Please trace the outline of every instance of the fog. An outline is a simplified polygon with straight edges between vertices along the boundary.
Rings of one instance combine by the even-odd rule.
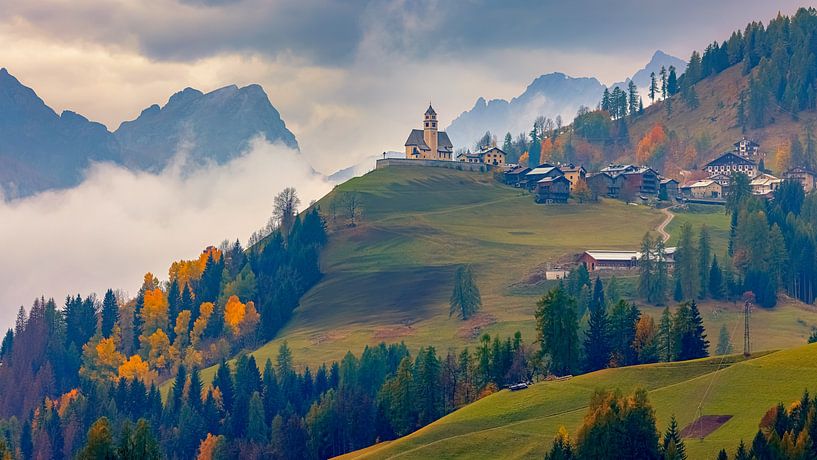
[[[10,327],[21,304],[28,310],[35,296],[54,297],[60,305],[67,294],[101,294],[108,288],[121,289],[133,295],[139,287],[144,273],[150,271],[165,281],[170,263],[175,260],[195,258],[207,245],[216,245],[225,239],[240,239],[244,245],[251,233],[265,224],[271,214],[273,197],[286,186],[296,187],[303,208],[312,200],[319,198],[331,189],[330,183],[312,170],[300,154],[285,147],[256,140],[247,153],[225,165],[212,165],[190,171],[185,167],[184,154],[180,153],[174,163],[160,174],[135,172],[109,164],[96,164],[89,170],[83,183],[76,188],[55,192],[46,192],[29,198],[7,202],[0,200],[0,240],[5,244],[0,264],[0,328]]]

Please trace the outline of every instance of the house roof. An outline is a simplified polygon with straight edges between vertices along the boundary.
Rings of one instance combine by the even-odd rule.
[[[814,171],[809,168],[800,166],[795,167],[791,168],[783,174],[785,175],[784,176],[794,173],[804,173],[812,175],[817,176],[817,172]]]
[[[525,174],[531,170],[530,168],[521,166],[517,166],[517,167],[513,169],[506,172],[504,173],[507,175],[520,175]]]
[[[426,112],[425,111],[425,115],[436,115],[436,113],[431,105],[432,104],[430,104]]]
[[[493,147],[486,147],[475,153],[477,155],[484,155],[491,152],[496,151],[504,155],[507,155],[504,151],[499,148],[495,146],[491,146]]]
[[[750,183],[750,185],[755,186],[760,186],[769,185],[782,182],[783,180],[769,174],[761,174],[753,179]]]
[[[674,183],[678,184],[678,181],[672,178],[662,178],[660,182],[660,184],[667,184],[671,182],[676,182]]]
[[[565,165],[559,166],[563,173],[584,171],[586,172],[586,169],[582,166],[581,165],[577,166],[570,164],[569,165]]]
[[[745,142],[750,146],[755,147],[759,147],[759,145],[756,141],[747,139],[745,137],[739,141],[734,143],[733,146],[738,147],[739,147],[741,143]]]
[[[569,182],[570,182],[565,176],[561,175],[560,176],[552,177],[546,177],[536,182],[541,184],[544,183],[549,183],[563,180]]]
[[[720,184],[719,183],[715,181],[710,179],[705,179],[707,180],[700,180],[690,183],[685,184],[682,188],[699,188],[706,187],[710,186],[714,184],[720,186]]]
[[[554,166],[539,166],[526,173],[526,175],[532,175],[530,176],[537,175],[548,174],[554,171],[561,173],[560,169]]]
[[[641,259],[642,253],[638,251],[622,251],[600,250],[588,250],[584,253],[597,260],[616,261],[629,261],[635,259]],[[676,247],[667,247],[664,251],[665,256],[672,256],[676,251]]]
[[[716,158],[705,165],[704,168],[711,166],[731,165],[733,164],[744,165],[748,165],[755,166],[755,162],[742,157],[732,152],[727,152],[720,156]]]

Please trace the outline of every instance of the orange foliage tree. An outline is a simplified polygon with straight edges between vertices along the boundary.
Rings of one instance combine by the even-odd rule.
[[[527,152],[523,152],[519,159],[519,164],[522,166],[529,166],[529,153]]]
[[[775,154],[776,162],[776,171],[778,174],[782,174],[787,171],[790,167],[791,159],[791,150],[789,145],[780,144],[777,149]]]
[[[662,124],[656,123],[641,139],[638,143],[636,149],[636,159],[639,164],[649,164],[655,158],[665,151],[666,147],[667,137],[667,132]]]

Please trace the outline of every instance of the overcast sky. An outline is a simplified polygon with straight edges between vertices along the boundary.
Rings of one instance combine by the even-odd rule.
[[[444,126],[481,96],[490,99],[516,97],[536,76],[556,70],[574,76],[594,76],[607,84],[625,79],[646,63],[657,48],[687,60],[691,51],[727,36],[753,19],[766,21],[778,12],[793,13],[798,5],[790,1],[558,1],[415,1],[107,0],[0,0],[0,63],[59,112],[68,108],[115,129],[153,103],[165,104],[170,95],[188,86],[207,91],[231,84],[261,84],[299,142],[301,155],[258,142],[246,158],[184,176],[173,170],[154,175],[103,165],[90,171],[87,181],[74,190],[47,193],[24,200],[0,203],[0,240],[8,243],[0,270],[0,327],[11,325],[17,308],[40,294],[61,299],[68,293],[102,292],[109,287],[135,292],[145,271],[151,270],[164,280],[171,260],[196,257],[202,248],[226,238],[243,240],[268,218],[273,194],[286,186],[297,186],[304,203],[325,193],[331,185],[311,176],[303,157],[317,170],[328,174],[386,150],[400,150],[410,129],[419,126],[428,101],[432,100]]]
[[[755,19],[766,21],[780,11],[791,14],[800,3],[789,1],[704,0],[673,1],[480,1],[150,0],[128,2],[96,0],[0,0],[0,64],[34,89],[57,111],[69,108],[114,128],[153,103],[164,103],[171,94],[189,85],[205,91],[231,84],[261,83],[297,137],[304,153],[317,169],[327,173],[384,150],[401,148],[409,129],[418,123],[428,101],[432,99],[445,127],[460,112],[470,109],[477,97],[508,98],[518,95],[535,76],[558,70],[574,76],[597,76],[604,84],[622,80],[644,65],[657,48],[686,59],[692,49],[700,48]]]

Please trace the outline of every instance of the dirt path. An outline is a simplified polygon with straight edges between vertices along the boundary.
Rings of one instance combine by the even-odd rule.
[[[670,234],[665,230],[668,224],[672,221],[675,216],[670,210],[672,208],[664,208],[660,211],[666,216],[664,221],[655,229],[662,237],[665,244],[670,238]]]

